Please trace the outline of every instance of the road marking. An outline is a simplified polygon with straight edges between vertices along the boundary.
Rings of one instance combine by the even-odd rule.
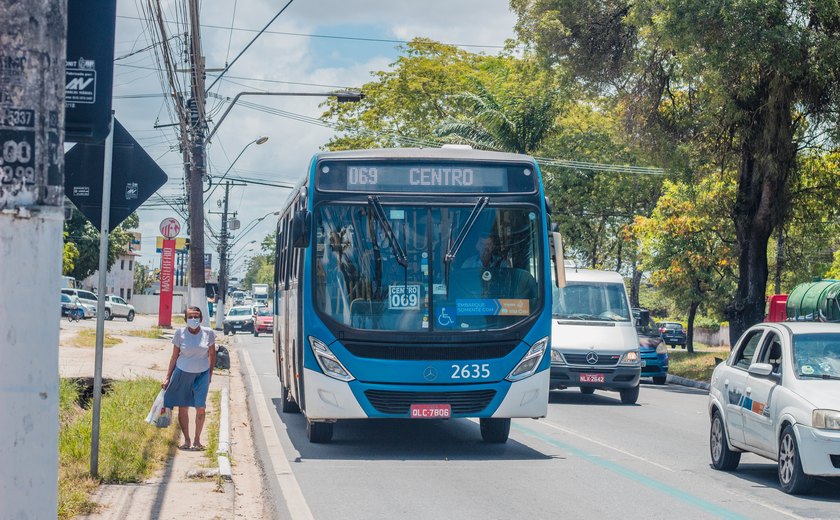
[[[747,517],[662,482],[583,450],[562,442],[535,430],[516,424],[512,424],[515,429],[549,444],[571,453],[587,461],[640,484],[662,492],[684,502],[721,518],[732,519],[743,519]]]
[[[304,497],[298,482],[292,471],[286,454],[281,444],[270,412],[266,404],[264,395],[249,354],[246,350],[242,352],[256,403],[257,412],[260,422],[263,426],[262,431],[278,484],[292,519],[314,520],[312,513]]]

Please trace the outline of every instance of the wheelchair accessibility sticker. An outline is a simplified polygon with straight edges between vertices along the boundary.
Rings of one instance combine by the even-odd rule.
[[[451,306],[441,306],[439,310],[436,319],[436,326],[443,328],[454,328],[458,326],[456,322],[457,316],[455,312],[455,308]]]

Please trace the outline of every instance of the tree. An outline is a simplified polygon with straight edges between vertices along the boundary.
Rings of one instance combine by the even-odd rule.
[[[71,243],[78,251],[79,255],[70,271],[65,271],[65,274],[72,276],[80,281],[91,275],[98,270],[100,233],[79,211],[73,208],[71,218],[65,222],[65,243]],[[109,269],[114,263],[119,255],[127,251],[132,238],[129,229],[136,229],[139,224],[139,218],[137,214],[133,213],[109,234],[109,248],[107,265]]]
[[[730,220],[725,217],[725,211],[734,197],[733,185],[725,176],[710,175],[696,185],[679,182],[665,181],[663,193],[650,217],[637,216],[632,231],[640,237],[643,254],[643,267],[651,272],[651,280],[667,296],[688,307],[687,350],[693,352],[694,320],[700,307],[712,308],[720,306],[730,293],[735,279],[734,266],[736,262],[734,229]]]
[[[630,128],[648,130],[640,134],[668,139],[667,124],[659,109],[662,103],[684,96],[687,116],[695,121],[694,132],[675,136],[676,140],[715,149],[715,162],[721,171],[738,168],[737,190],[731,213],[738,243],[739,277],[735,295],[728,308],[732,341],[750,325],[762,319],[768,271],[767,246],[773,230],[779,226],[790,203],[790,186],[797,176],[799,154],[804,146],[836,145],[840,95],[840,13],[834,0],[763,0],[745,1],[719,0],[631,1],[581,0],[511,0],[518,17],[518,32],[548,63],[569,66],[586,84],[603,92],[612,91],[625,100]]]
[[[80,255],[79,250],[74,243],[68,241],[68,234],[65,230],[64,235],[63,260],[62,261],[62,274],[66,276],[70,276],[74,269],[75,263],[78,259]]]
[[[149,266],[144,265],[139,262],[134,262],[134,281],[133,290],[134,294],[142,294],[151,287],[154,280],[154,276],[152,271]]]

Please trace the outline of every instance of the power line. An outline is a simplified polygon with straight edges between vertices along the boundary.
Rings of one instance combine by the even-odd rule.
[[[405,40],[381,38],[359,37],[324,34],[301,33],[281,31],[264,31],[264,34],[323,39],[354,41],[373,43],[408,44],[413,43],[409,40]],[[447,45],[456,47],[479,48],[504,49],[504,45],[469,44],[459,43],[438,42],[443,45]],[[206,24],[201,24],[202,28],[226,30],[229,31],[252,32],[260,32],[256,29],[240,28]],[[136,20],[140,18],[130,16],[118,15],[117,18]]]

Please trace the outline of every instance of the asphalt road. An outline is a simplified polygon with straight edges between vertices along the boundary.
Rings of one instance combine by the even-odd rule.
[[[306,440],[304,416],[283,414],[279,410],[280,387],[275,372],[271,338],[241,334],[235,337],[242,365],[246,369],[252,417],[258,422],[256,442],[278,518],[355,519],[409,519],[448,518],[456,519],[659,518],[840,518],[840,481],[824,480],[809,497],[792,497],[779,490],[775,462],[745,453],[737,472],[721,473],[710,468],[705,392],[684,387],[644,385],[636,406],[621,405],[617,393],[580,394],[576,389],[552,392],[547,419],[516,419],[507,445],[482,444],[477,422],[463,419],[444,421],[378,420],[337,422],[332,444],[314,445]]]

